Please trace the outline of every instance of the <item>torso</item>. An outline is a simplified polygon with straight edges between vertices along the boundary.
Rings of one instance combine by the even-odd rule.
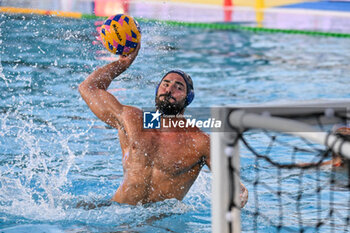
[[[201,169],[205,162],[205,156],[203,152],[207,149],[209,150],[209,136],[198,130],[191,130],[191,132],[182,129],[176,132],[163,132],[160,130],[139,130],[137,133],[129,132],[135,130],[135,122],[133,126],[125,125],[125,130],[118,130],[123,154],[123,158],[124,180],[118,189],[112,200],[122,203],[134,204],[141,203],[157,202],[166,199],[175,198],[181,201],[197,177]],[[142,128],[142,119],[140,118],[135,121],[139,123]],[[207,148],[202,144],[207,144]]]

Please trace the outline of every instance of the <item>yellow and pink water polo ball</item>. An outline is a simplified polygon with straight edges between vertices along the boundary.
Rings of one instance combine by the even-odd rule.
[[[105,21],[101,28],[100,34],[102,39],[103,44],[107,50],[114,54],[121,55],[127,55],[134,51],[141,40],[141,31],[138,22],[130,16],[125,14],[118,14],[110,17]]]

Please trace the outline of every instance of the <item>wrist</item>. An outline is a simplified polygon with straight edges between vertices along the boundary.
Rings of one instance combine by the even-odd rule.
[[[127,68],[121,61],[117,60],[118,61],[115,61],[111,63],[110,64],[109,70],[111,74],[113,74],[111,78],[113,79],[115,78],[126,70]]]

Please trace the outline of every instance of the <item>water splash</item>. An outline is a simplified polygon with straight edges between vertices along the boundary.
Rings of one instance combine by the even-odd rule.
[[[6,78],[4,74],[3,73],[3,69],[1,61],[1,55],[0,58],[0,77],[5,83],[6,87],[10,86],[9,85],[10,80]],[[0,38],[2,37],[2,32],[1,27],[5,22],[6,21],[2,21],[1,23],[0,21]],[[1,47],[2,49],[2,45],[3,41],[0,39],[0,49]],[[1,48],[0,52],[2,55],[4,52],[2,50]]]
[[[31,229],[35,226],[45,229],[49,229],[48,224],[75,232],[81,225],[81,230],[94,232],[124,230],[146,231],[150,230],[158,232],[166,231],[165,225],[178,232],[197,232],[199,223],[192,224],[191,220],[203,222],[206,227],[210,226],[210,173],[202,172],[188,194],[183,201],[172,200],[140,206],[122,205],[115,203],[109,206],[101,206],[94,209],[77,208],[77,203],[82,201],[96,203],[109,200],[122,180],[123,174],[120,149],[116,130],[110,129],[94,117],[77,93],[77,85],[87,76],[90,69],[100,63],[94,57],[96,46],[88,46],[94,38],[92,22],[74,22],[62,19],[41,18],[37,16],[8,18],[14,22],[4,24],[8,28],[16,28],[3,40],[5,55],[3,65],[4,75],[0,80],[7,80],[0,84],[7,91],[2,93],[3,98],[0,102],[0,143],[2,148],[0,158],[0,219],[3,220],[2,228],[22,224],[23,228]],[[162,34],[152,40],[145,38],[145,47],[152,47],[152,51],[145,49],[146,56],[141,54],[139,60],[148,86],[153,85],[153,77],[158,77],[164,69],[156,60],[163,56],[170,56],[172,43],[161,26],[147,28],[145,34]],[[126,85],[128,101],[135,101],[135,93],[142,89],[143,81],[139,76],[126,73],[122,82],[113,84]],[[9,43],[20,31],[22,36],[21,44]],[[150,62],[155,63],[156,67],[142,66]],[[143,97],[138,104],[145,105]],[[167,221],[181,223],[169,225]],[[18,227],[11,232],[21,231]],[[211,231],[205,228],[204,232]]]
[[[15,99],[18,104],[16,108],[8,108],[0,120],[0,132],[4,145],[8,143],[7,151],[12,151],[8,158],[3,158],[0,162],[0,201],[2,208],[1,213],[5,213],[11,219],[24,219],[24,223],[48,222],[53,223],[64,221],[71,225],[77,222],[89,223],[89,228],[108,229],[100,225],[114,226],[117,222],[117,229],[146,229],[150,227],[163,228],[161,222],[167,219],[175,219],[179,216],[195,212],[207,212],[210,208],[210,173],[206,172],[201,173],[183,202],[172,200],[146,205],[134,206],[122,205],[115,203],[110,206],[104,206],[94,209],[76,208],[77,202],[82,200],[88,202],[97,203],[102,200],[108,200],[115,190],[107,190],[105,195],[100,187],[92,187],[90,183],[86,185],[96,191],[77,194],[78,188],[73,186],[72,181],[78,178],[72,177],[72,173],[84,175],[87,169],[76,161],[88,159],[84,162],[89,164],[90,142],[95,141],[93,130],[100,130],[95,120],[90,121],[89,126],[81,129],[72,125],[68,130],[63,128],[53,121],[47,121],[38,118],[36,105],[25,97],[19,96]],[[74,147],[76,140],[84,141],[83,148],[79,147],[79,153]],[[210,216],[194,216],[192,218],[205,219],[206,223],[210,222]],[[103,178],[98,178],[99,185],[104,185],[110,181]],[[94,163],[92,169],[99,170],[98,163]],[[89,179],[85,177],[81,182],[85,182]],[[91,136],[91,140],[83,140]]]
[[[75,166],[75,158],[86,154],[87,145],[80,155],[76,155],[69,145],[70,141],[86,134],[92,128],[93,124],[88,127],[87,130],[78,132],[73,129],[69,135],[56,127],[52,122],[40,121],[32,115],[35,111],[35,107],[29,101],[29,107],[25,102],[20,95],[17,99],[19,104],[16,109],[8,109],[0,120],[2,144],[7,145],[5,151],[12,151],[13,154],[8,154],[8,158],[1,158],[0,177],[0,203],[2,203],[2,210],[1,212],[34,220],[53,220],[64,219],[66,215],[64,201],[75,197],[66,191],[70,184],[69,175],[70,170]],[[29,110],[30,114],[23,114]]]

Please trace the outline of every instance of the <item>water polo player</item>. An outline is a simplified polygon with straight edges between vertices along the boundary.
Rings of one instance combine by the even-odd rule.
[[[202,167],[206,164],[210,169],[210,140],[208,135],[197,128],[183,128],[173,127],[170,131],[165,129],[143,129],[143,112],[138,108],[121,104],[107,89],[113,80],[127,69],[132,63],[136,57],[140,48],[140,43],[136,50],[127,56],[120,56],[119,60],[110,63],[96,70],[88,76],[86,80],[80,84],[79,89],[81,95],[94,114],[103,121],[118,130],[119,138],[122,151],[122,160],[124,172],[124,179],[111,200],[121,203],[125,203],[134,205],[160,201],[173,198],[182,200],[196,179]],[[167,73],[161,80],[156,89],[156,107],[166,120],[166,115],[175,115],[182,114],[194,98],[194,91],[191,77],[182,71],[174,70]],[[245,205],[249,193],[242,183],[241,188],[241,207]],[[184,120],[182,117],[174,117],[172,121]]]

